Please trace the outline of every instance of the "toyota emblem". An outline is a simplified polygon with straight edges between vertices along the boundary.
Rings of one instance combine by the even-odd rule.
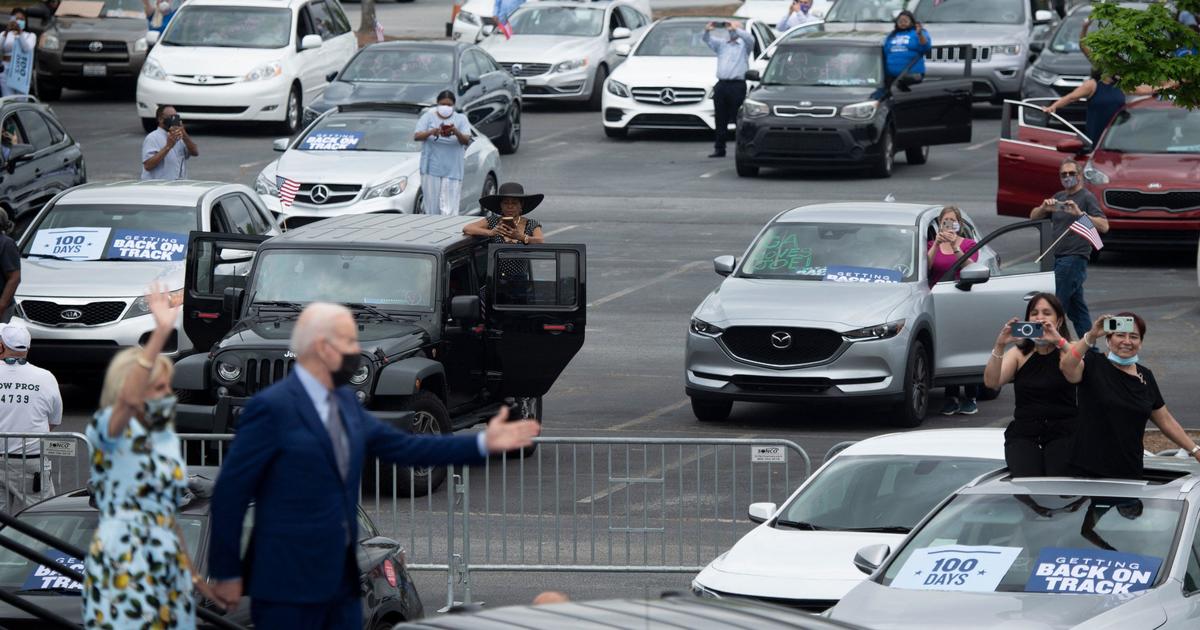
[[[781,332],[776,332],[771,335],[771,342],[773,347],[777,349],[788,349],[792,344],[792,337],[789,333],[780,331]]]
[[[676,94],[672,88],[665,88],[660,92],[659,97],[660,103],[667,105],[673,104],[676,100]]]
[[[318,204],[322,204],[326,202],[330,195],[330,191],[326,186],[318,184],[312,187],[309,196],[313,203]]]
[[[93,41],[88,44],[88,50],[93,53],[97,53],[102,51],[104,47],[103,43],[100,41]]]
[[[515,75],[519,75],[523,69],[523,64],[516,63],[511,66],[511,73]]]
[[[81,318],[83,314],[81,310],[72,308],[61,310],[60,315],[61,319],[68,321],[72,321],[77,320]]]

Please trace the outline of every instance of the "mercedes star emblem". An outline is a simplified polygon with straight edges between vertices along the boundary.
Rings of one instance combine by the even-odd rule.
[[[88,44],[88,49],[90,52],[97,53],[102,51],[104,47],[103,43],[100,41],[93,41]]]
[[[660,102],[665,105],[670,105],[676,101],[676,94],[672,88],[665,88],[660,91],[659,98]]]
[[[522,72],[523,68],[523,64],[516,63],[511,66],[511,73],[514,75],[518,75]]]
[[[781,332],[776,332],[771,335],[771,345],[777,349],[788,349],[792,344],[792,337],[789,333],[780,331]]]
[[[81,310],[72,308],[68,308],[61,311],[60,316],[63,320],[72,321],[77,320],[81,318],[83,314]]]
[[[326,202],[330,195],[330,191],[326,186],[318,184],[312,187],[309,196],[313,203],[318,204],[322,204]]]

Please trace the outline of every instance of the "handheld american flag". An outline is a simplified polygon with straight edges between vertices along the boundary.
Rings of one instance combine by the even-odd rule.
[[[280,176],[276,176],[276,181],[279,193],[281,207],[286,208],[290,208],[300,187],[300,183],[296,181]]]
[[[1083,214],[1069,226],[1069,230],[1074,232],[1088,240],[1095,250],[1100,251],[1104,246],[1101,237],[1094,224],[1090,219],[1087,214]]]

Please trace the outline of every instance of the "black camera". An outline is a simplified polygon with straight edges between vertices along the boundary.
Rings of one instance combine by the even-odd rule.
[[[725,21],[717,21],[712,23],[715,29],[727,29],[729,26],[729,22]]]
[[[181,125],[182,120],[179,114],[174,114],[169,116],[164,119],[164,125],[166,129],[170,129]]]

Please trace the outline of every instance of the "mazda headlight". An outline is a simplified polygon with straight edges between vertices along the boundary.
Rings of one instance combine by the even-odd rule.
[[[279,195],[277,183],[273,178],[268,178],[263,174],[260,173],[255,182],[255,190],[258,194],[278,197]]]
[[[365,383],[369,377],[370,369],[368,365],[362,364],[349,378],[350,383],[357,386]]]
[[[1028,77],[1032,80],[1043,85],[1050,86],[1059,81],[1060,77],[1058,74],[1039,68],[1035,66],[1029,72]]]
[[[1004,44],[1002,45],[997,45],[991,46],[992,55],[1013,56],[1019,55],[1023,47],[1019,44]]]
[[[765,103],[751,99],[745,99],[742,106],[742,113],[745,118],[754,118],[767,116],[770,112],[770,107]]]
[[[142,37],[134,41],[132,45],[133,52],[137,53],[146,52],[148,49],[148,43],[144,37]]]
[[[1109,183],[1110,179],[1107,174],[1097,168],[1089,161],[1083,170],[1083,175],[1085,180],[1093,184],[1104,185]]]
[[[242,374],[242,367],[236,364],[224,361],[217,361],[216,372],[219,379],[228,382],[236,382]]]
[[[554,66],[552,72],[557,73],[567,72],[581,68],[586,67],[588,62],[587,58],[580,58],[582,59],[577,59],[560,62]]]
[[[364,197],[364,200],[379,198],[387,198],[394,197],[403,193],[407,186],[407,177],[400,177],[370,188]]]
[[[480,17],[470,12],[460,10],[457,16],[456,20],[465,23],[477,26],[482,24]]]
[[[627,86],[621,82],[609,79],[606,90],[610,93],[616,96],[629,99],[630,93]]]
[[[150,314],[151,312],[148,300],[144,295],[135,299],[129,309],[124,318],[127,319],[144,315]],[[168,303],[171,308],[177,307],[183,304],[184,289],[181,288],[168,293]]]
[[[250,82],[274,78],[282,75],[282,64],[275,62],[258,67],[247,73],[244,77],[245,81]]]
[[[165,80],[167,75],[159,63],[153,60],[147,59],[143,65],[141,72],[142,75],[155,80]]]
[[[56,34],[48,32],[42,38],[41,48],[44,50],[59,50],[61,46],[60,40]]]
[[[878,340],[894,337],[902,331],[907,320],[898,320],[889,323],[866,327],[841,333],[844,338],[850,341]]]
[[[691,318],[690,325],[692,331],[698,334],[715,337],[723,333],[723,329],[706,322],[697,318]]]
[[[872,100],[849,105],[842,107],[841,112],[841,116],[847,119],[861,121],[869,120],[875,116],[878,110],[879,101]]]

